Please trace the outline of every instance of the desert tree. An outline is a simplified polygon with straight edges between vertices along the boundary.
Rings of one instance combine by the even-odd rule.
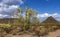
[[[31,8],[27,8],[26,11],[26,21],[27,25],[26,28],[28,29],[31,24],[31,20],[32,18],[37,16],[37,12]]]
[[[24,21],[24,19],[22,15],[23,11],[22,8],[17,8],[15,13],[14,11],[13,17],[14,15],[14,24],[18,25]]]

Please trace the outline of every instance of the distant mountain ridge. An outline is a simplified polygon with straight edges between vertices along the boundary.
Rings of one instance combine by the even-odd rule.
[[[2,24],[6,24],[10,23],[10,24],[14,22],[14,20],[17,20],[17,18],[0,18],[0,23]]]
[[[51,16],[49,17],[45,20],[44,19],[43,23],[57,23],[59,21],[56,20]]]
[[[16,18],[0,18],[0,23],[2,24],[6,24],[10,23],[10,24],[14,23],[14,20],[19,20]],[[51,16],[49,17],[45,20],[41,23],[57,23],[59,21],[56,20]]]

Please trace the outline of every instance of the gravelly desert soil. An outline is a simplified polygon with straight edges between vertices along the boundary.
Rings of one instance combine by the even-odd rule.
[[[13,35],[9,34],[4,37],[39,37],[36,35],[29,34],[17,35]]]
[[[60,37],[60,29],[58,30],[57,30],[53,32],[49,32],[49,34],[45,36],[39,36],[42,37]],[[39,37],[36,35],[27,34],[19,35],[13,35],[9,34],[6,36],[4,37]]]
[[[51,32],[45,37],[60,37],[60,30],[56,30],[55,32]]]

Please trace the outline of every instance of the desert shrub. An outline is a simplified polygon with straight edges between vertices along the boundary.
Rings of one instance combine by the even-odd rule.
[[[3,28],[0,28],[0,37],[5,37],[3,36],[7,35],[6,30],[5,32]]]
[[[26,29],[28,31],[30,27],[30,25],[26,25],[25,27],[25,31]]]
[[[8,33],[13,29],[9,28],[4,28],[4,32],[5,31]]]
[[[17,33],[13,33],[13,35],[17,35]]]
[[[0,28],[1,28],[7,33],[9,33],[11,31],[10,27],[11,29],[11,25],[7,24],[0,24]]]
[[[44,28],[40,30],[40,36],[43,36],[48,34],[48,29],[46,28]]]
[[[46,26],[37,26],[35,29],[35,30],[36,35],[40,36],[38,37],[43,36],[48,34],[47,28],[44,27]]]
[[[31,25],[29,31],[31,32],[35,31],[36,26],[35,25]]]
[[[12,26],[9,24],[0,24],[0,28],[10,28]]]

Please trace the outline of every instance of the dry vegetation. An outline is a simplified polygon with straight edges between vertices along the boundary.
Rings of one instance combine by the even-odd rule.
[[[39,37],[43,36],[48,35],[49,32],[52,32],[58,29],[60,29],[60,23],[56,22],[58,23],[40,23],[40,21],[35,17],[34,16],[38,15],[34,12],[37,12],[31,9],[27,9],[26,12],[26,18],[24,19],[20,13],[21,16],[18,17],[21,17],[17,19],[19,20],[14,20],[14,23],[12,24],[8,23],[10,24],[0,24],[0,37],[25,37],[23,36],[28,37]],[[20,12],[20,9],[16,9],[18,10],[14,13],[14,15],[18,15],[18,12]],[[30,21],[30,18],[32,18],[32,21]],[[22,11],[21,10],[21,12],[22,12]]]
[[[24,26],[20,27],[22,26],[10,26],[10,25],[6,27],[1,25],[0,26],[1,26],[0,29],[0,37],[13,36],[21,36],[26,35],[27,36],[27,34],[31,34],[29,35],[28,36],[32,35],[30,36],[39,36],[37,37],[48,35],[49,32],[52,32],[57,30],[60,29],[60,26],[58,24],[53,26],[54,25],[50,25],[44,24],[46,25],[41,24],[43,25],[29,25],[31,26],[26,25],[26,27]],[[30,28],[25,28],[28,27]],[[7,27],[8,27],[8,28],[7,29]]]

